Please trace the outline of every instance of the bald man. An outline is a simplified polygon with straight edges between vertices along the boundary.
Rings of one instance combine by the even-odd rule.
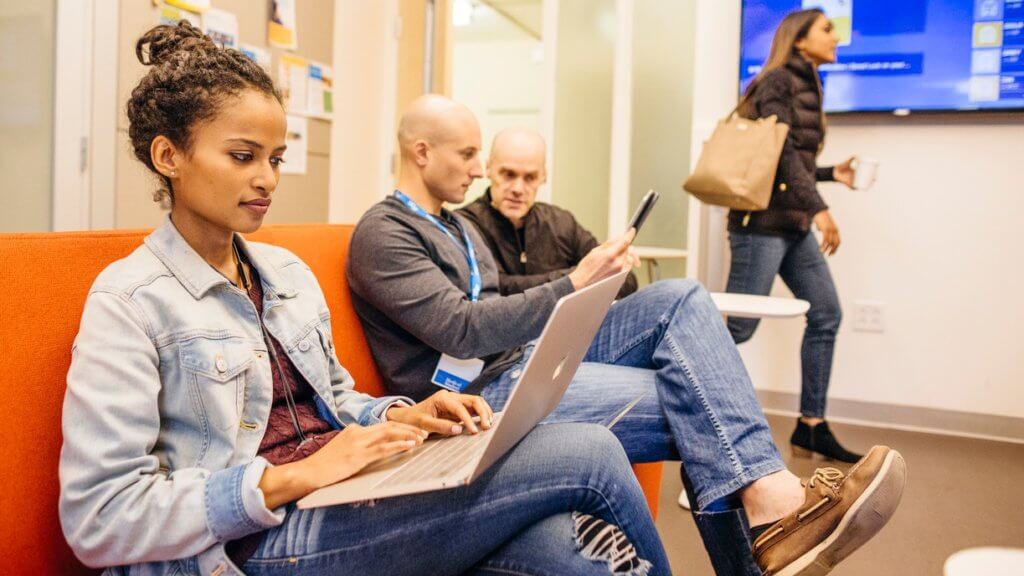
[[[498,133],[493,140],[485,171],[491,183],[484,194],[474,202],[460,209],[459,213],[474,223],[483,236],[499,268],[499,290],[504,295],[521,293],[530,288],[544,284],[568,275],[599,243],[592,233],[582,226],[569,211],[550,204],[536,201],[537,191],[546,180],[546,145],[540,134],[533,130],[522,128],[509,128]],[[617,296],[622,299],[637,290],[637,279],[631,271]]]
[[[695,519],[718,574],[821,574],[876,533],[896,508],[903,486],[902,458],[889,448],[877,447],[847,476],[833,469],[822,469],[806,486],[784,466],[738,353],[709,295],[696,282],[670,279],[641,290],[613,305],[561,401],[544,422],[588,422],[608,425],[634,463],[681,459]],[[400,121],[401,176],[393,195],[369,209],[358,224],[351,241],[347,271],[352,298],[386,388],[392,393],[423,399],[441,387],[482,395],[495,410],[502,409],[558,299],[633,266],[632,230],[595,248],[567,275],[507,297],[499,293],[497,267],[475,227],[443,205],[462,201],[471,182],[482,174],[479,125],[468,108],[438,95],[417,99]],[[465,375],[463,379],[438,377],[455,368]]]

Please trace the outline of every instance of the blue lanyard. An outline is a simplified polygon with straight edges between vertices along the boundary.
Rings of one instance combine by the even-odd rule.
[[[463,252],[466,255],[470,271],[470,299],[474,302],[479,300],[482,285],[481,276],[475,252],[470,237],[460,222],[456,219],[455,224],[461,233],[465,244]],[[463,245],[452,234],[436,217],[426,211],[414,201],[399,190],[395,190],[394,194],[395,198],[405,205],[411,212],[431,222],[462,249]]]

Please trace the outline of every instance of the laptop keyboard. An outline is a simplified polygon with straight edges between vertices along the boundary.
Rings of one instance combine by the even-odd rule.
[[[375,487],[394,487],[411,483],[442,478],[457,470],[468,461],[478,455],[486,445],[486,440],[490,437],[489,431],[482,431],[475,435],[465,434],[436,442],[434,446],[417,455],[379,483]]]

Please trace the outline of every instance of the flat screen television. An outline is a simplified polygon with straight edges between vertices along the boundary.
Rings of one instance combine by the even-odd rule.
[[[832,20],[841,39],[836,63],[820,66],[825,89],[825,110],[832,113],[992,110],[1024,110],[1024,0],[742,0],[740,85],[741,95],[767,58],[774,31],[787,13],[804,8],[821,7]]]

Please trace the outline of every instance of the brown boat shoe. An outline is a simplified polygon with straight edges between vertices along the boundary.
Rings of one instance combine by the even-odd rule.
[[[754,541],[753,548],[754,556],[765,576],[820,576],[828,573],[841,561],[874,536],[893,515],[901,499],[906,479],[906,463],[898,452],[884,446],[875,446],[845,474],[834,468],[819,468],[805,484],[806,494],[805,502],[797,511],[777,522]]]

